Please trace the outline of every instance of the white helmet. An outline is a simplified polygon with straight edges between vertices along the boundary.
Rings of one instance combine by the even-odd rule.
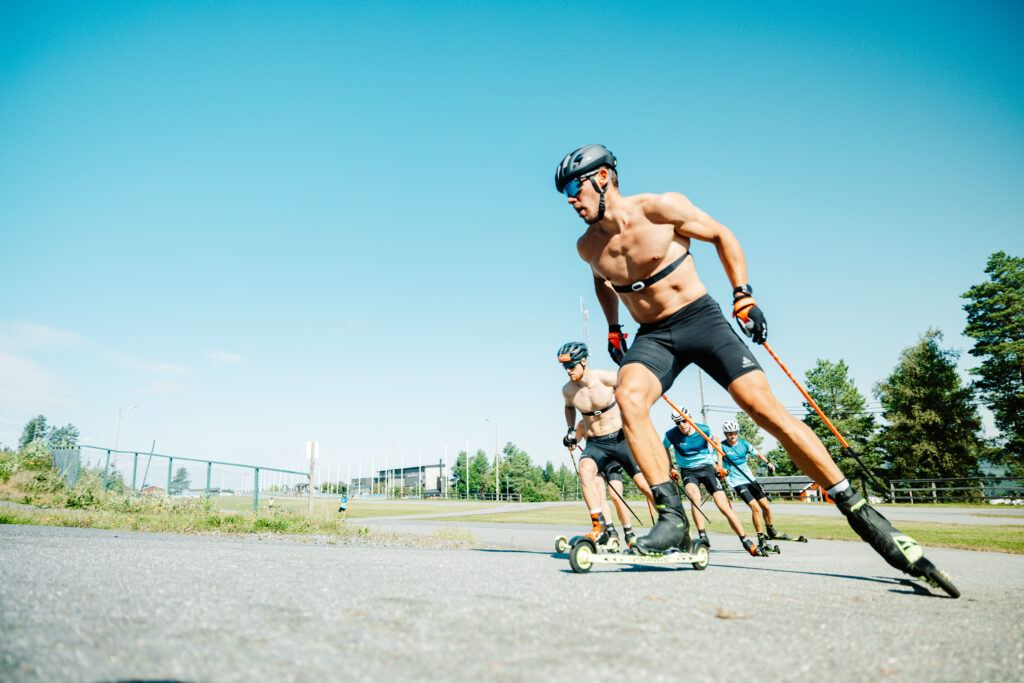
[[[682,414],[674,413],[672,416],[673,421],[677,424],[682,424],[686,422],[686,420],[683,416],[693,419],[691,413],[684,407],[680,409]]]
[[[730,433],[739,433],[739,426],[737,422],[733,420],[728,420],[723,423],[722,428],[723,433],[727,434]]]

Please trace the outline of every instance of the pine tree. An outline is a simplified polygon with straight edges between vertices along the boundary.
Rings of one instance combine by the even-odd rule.
[[[876,430],[875,417],[866,412],[866,400],[849,375],[849,368],[842,359],[835,363],[828,360],[818,359],[814,368],[807,372],[806,390],[864,464],[879,479],[884,480],[885,476],[880,476],[881,459],[875,450],[867,445]],[[863,491],[871,481],[864,475],[855,459],[845,456],[842,444],[809,403],[803,402],[807,412],[804,421],[817,435],[847,477],[858,480]]]
[[[996,426],[1001,432],[1002,457],[998,458],[1018,474],[1024,474],[1024,258],[1011,257],[1001,251],[990,256],[985,272],[990,276],[989,281],[970,288],[962,297],[970,301],[963,306],[969,318],[964,334],[975,339],[975,345],[968,353],[982,360],[981,366],[970,371],[977,379],[974,385],[987,407],[993,412]]]
[[[904,349],[895,368],[886,380],[875,385],[874,394],[881,401],[888,426],[883,427],[876,441],[889,454],[891,478],[917,479],[973,476],[976,470],[978,458],[987,452],[980,436],[981,422],[973,402],[973,392],[970,386],[963,386],[956,369],[957,352],[940,348],[941,332],[929,328],[916,344]]]

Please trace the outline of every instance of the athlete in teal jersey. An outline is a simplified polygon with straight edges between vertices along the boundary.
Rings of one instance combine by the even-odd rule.
[[[765,555],[752,540],[746,537],[742,524],[730,505],[719,476],[724,474],[717,457],[711,455],[708,442],[697,430],[713,439],[708,425],[698,424],[696,429],[681,415],[672,415],[676,426],[665,434],[663,444],[679,467],[678,479],[691,503],[691,514],[699,534],[699,541],[710,547],[705,527],[705,518],[699,509],[701,497],[700,486],[704,486],[739,538],[744,548],[754,556]]]
[[[752,519],[761,546],[765,545],[765,531],[762,522],[762,513],[767,526],[768,538],[772,539],[789,540],[788,535],[775,529],[773,525],[772,514],[766,494],[756,480],[747,463],[748,457],[751,453],[767,464],[773,474],[775,470],[774,465],[763,455],[759,453],[745,440],[738,436],[739,427],[736,421],[729,420],[723,423],[723,432],[726,438],[720,447],[725,456],[724,465],[729,471],[728,482],[751,509]]]

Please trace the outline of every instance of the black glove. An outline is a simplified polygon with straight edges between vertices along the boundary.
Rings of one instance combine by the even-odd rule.
[[[621,364],[628,349],[626,341],[628,334],[622,332],[622,326],[617,324],[615,325],[609,325],[608,342],[608,350],[612,359],[617,365]]]
[[[766,341],[767,331],[766,319],[752,296],[752,288],[748,285],[744,285],[734,288],[734,310],[733,315],[740,329],[757,344],[762,344]]]
[[[575,430],[574,428],[569,428],[565,437],[563,437],[563,445],[569,448],[574,448],[578,443]]]

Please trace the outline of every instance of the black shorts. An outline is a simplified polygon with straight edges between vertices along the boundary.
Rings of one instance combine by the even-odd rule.
[[[699,486],[703,484],[706,490],[710,493],[724,491],[721,481],[716,474],[714,466],[710,464],[705,464],[695,468],[684,468],[680,470],[681,481],[684,487],[689,483],[693,483]]]
[[[633,478],[640,470],[628,447],[623,431],[621,429],[611,434],[600,436],[587,437],[585,449],[581,458],[589,458],[593,459],[599,471],[609,481],[615,480],[623,481],[623,469],[629,477]]]
[[[691,363],[695,363],[725,389],[736,378],[761,367],[714,300],[707,294],[664,319],[653,323],[641,323],[634,342],[627,352],[622,364],[639,363],[650,369],[661,382],[663,393],[667,392],[677,375]]]
[[[748,504],[753,500],[757,500],[766,499],[767,497],[761,486],[756,482],[742,484],[734,487],[734,489],[744,502]]]

